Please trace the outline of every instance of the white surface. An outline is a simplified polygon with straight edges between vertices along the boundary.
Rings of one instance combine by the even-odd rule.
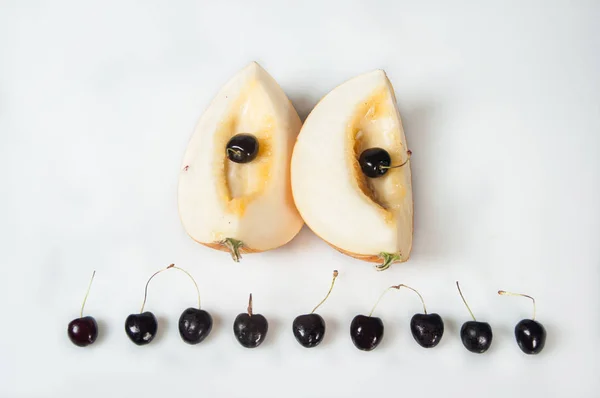
[[[488,397],[550,396],[597,397],[599,352],[600,135],[600,5],[596,2],[509,1],[476,6],[477,2],[439,2],[397,1],[260,3],[203,4],[199,2],[67,2],[2,2],[0,10],[0,171],[4,187],[0,200],[0,299],[3,320],[0,335],[0,396],[9,397],[203,396],[220,397],[360,397],[370,395],[435,396],[480,395]],[[180,161],[196,121],[220,86],[250,60],[258,60],[280,83],[303,116],[326,92],[348,78],[371,69],[384,68],[394,84],[410,148],[414,152],[415,244],[410,262],[377,274],[370,265],[337,254],[306,229],[284,249],[247,257],[238,266],[225,255],[197,245],[186,236],[177,217],[176,184]],[[124,317],[139,309],[146,277],[171,261],[189,270],[199,280],[204,306],[217,320],[211,337],[197,347],[186,346],[177,335],[176,322],[181,311],[194,303],[194,290],[184,275],[171,271],[152,281],[147,308],[161,319],[161,334],[149,347],[135,347],[123,333]],[[430,309],[445,317],[447,331],[439,347],[426,351],[415,344],[408,330],[409,317],[419,309],[419,300],[408,292],[389,295],[377,312],[387,325],[384,342],[372,353],[358,352],[351,343],[348,330],[352,316],[368,311],[384,287],[399,281],[419,288]],[[538,299],[538,319],[548,327],[547,349],[538,357],[526,357],[518,349],[511,334],[515,322],[531,314],[528,300],[496,296],[498,288],[530,293]],[[294,341],[290,324],[296,315],[309,311],[327,290],[332,268],[341,273],[331,298],[320,312],[328,322],[326,341],[317,349],[305,350]],[[239,347],[230,330],[235,315],[245,309],[248,291],[254,292],[255,310],[267,316],[272,326],[264,346],[252,351]],[[495,333],[492,349],[481,357],[465,351],[458,338],[458,328],[469,317],[454,287],[458,278],[476,316],[491,323]],[[99,271],[86,310],[100,321],[101,338],[89,349],[74,348],[66,337],[66,325],[77,313],[92,269]]]

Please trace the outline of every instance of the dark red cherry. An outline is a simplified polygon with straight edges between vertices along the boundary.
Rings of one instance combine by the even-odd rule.
[[[93,271],[82,305],[80,312],[80,317],[73,320],[68,324],[68,336],[72,343],[80,347],[85,347],[95,342],[98,335],[98,326],[96,320],[91,316],[83,316],[84,309],[96,272]]]
[[[313,348],[320,344],[323,339],[326,329],[326,324],[324,319],[320,315],[315,313],[315,312],[328,298],[331,293],[338,275],[338,270],[333,270],[333,276],[329,290],[327,294],[321,302],[315,306],[311,313],[298,316],[294,319],[292,327],[293,333],[299,344],[306,348]]]
[[[521,350],[527,354],[537,354],[542,351],[545,345],[546,337],[546,331],[542,324],[532,319],[523,319],[515,326],[515,338]]]
[[[80,347],[85,347],[95,342],[98,335],[98,326],[95,318],[89,316],[73,319],[68,326],[68,335],[72,343]]]
[[[129,315],[126,319],[125,324],[125,330],[127,335],[133,343],[140,346],[149,344],[153,340],[156,335],[158,327],[158,322],[155,316],[152,312],[147,311],[142,313]]]
[[[418,295],[423,306],[423,313],[417,313],[411,318],[410,327],[413,337],[419,345],[425,348],[432,348],[438,345],[444,333],[444,324],[442,318],[437,313],[427,313],[425,302],[421,294],[415,289],[405,284],[400,284],[398,285],[392,286],[388,289],[397,289],[399,290],[403,287],[412,291]]]
[[[471,352],[480,354],[486,352],[491,346],[493,336],[492,329],[489,323],[477,321],[466,300],[463,295],[458,281],[455,282],[459,293],[464,304],[471,316],[473,320],[465,322],[462,326],[460,332],[461,341],[466,349]]]
[[[241,313],[235,319],[233,327],[234,334],[240,344],[246,348],[255,348],[262,344],[262,343],[266,337],[268,329],[268,323],[265,317],[260,314],[253,314]]]
[[[376,317],[361,315],[356,315],[352,321],[350,328],[351,339],[358,350],[370,351],[376,348],[382,340],[384,333],[384,326],[382,321],[380,318]]]
[[[318,314],[311,313],[311,314],[300,315],[293,320],[293,333],[296,339],[303,347],[308,348],[315,347],[321,343],[325,334],[326,326],[324,319]]]
[[[226,152],[227,156],[232,162],[239,163],[248,163],[255,159],[258,153],[259,147],[258,141],[254,135],[242,133],[233,136],[228,142],[226,146]]]
[[[486,352],[491,346],[493,335],[491,327],[488,322],[468,321],[462,325],[460,332],[461,341],[466,349],[471,352],[480,354]]]
[[[411,332],[416,342],[424,348],[434,348],[440,341],[444,332],[444,324],[442,319],[437,313],[431,313],[429,314],[415,314],[412,318],[410,324]]]
[[[376,147],[374,148],[369,148],[362,152],[359,158],[359,164],[363,173],[370,178],[377,178],[386,174],[391,166],[391,157],[387,151],[381,148]]]
[[[179,321],[179,330],[181,338],[188,344],[197,344],[203,341],[210,333],[212,328],[213,322],[211,315],[207,311],[196,308],[187,308],[181,315]]]
[[[531,296],[525,294],[508,292],[503,290],[499,290],[498,295],[517,296],[524,297],[532,300],[533,308],[533,319],[523,319],[517,324],[514,331],[516,340],[521,350],[527,355],[537,354],[542,351],[545,345],[546,337],[546,331],[543,325],[535,320],[536,312],[536,306],[535,299]]]
[[[241,345],[246,348],[255,348],[262,344],[266,337],[268,330],[268,323],[266,318],[260,314],[254,314],[252,310],[252,295],[250,293],[248,309],[247,313],[240,313],[236,318],[233,325],[233,331],[236,338]]]

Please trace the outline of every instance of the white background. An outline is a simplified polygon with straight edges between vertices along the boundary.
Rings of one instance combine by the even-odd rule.
[[[383,396],[598,397],[600,306],[598,287],[600,279],[600,3],[592,1],[497,1],[387,1],[349,2],[251,2],[147,1],[57,2],[6,1],[0,2],[0,263],[0,397],[206,396],[211,397],[346,397]],[[322,95],[351,76],[383,67],[394,84],[411,151],[415,202],[415,244],[410,262],[378,274],[371,265],[338,254],[305,228],[291,244],[273,252],[246,256],[241,264],[189,240],[177,219],[176,187],[180,161],[196,121],[222,84],[251,60],[259,61],[279,82],[304,118]],[[216,324],[210,337],[197,347],[182,343],[175,324],[182,310],[194,304],[195,291],[185,275],[171,270],[152,282],[147,306],[160,320],[160,334],[150,346],[137,347],[128,340],[122,327],[127,314],[138,311],[147,277],[172,262],[188,270],[199,280],[204,308],[213,314]],[[439,347],[425,351],[412,340],[408,325],[411,316],[421,309],[417,297],[406,291],[388,295],[376,312],[385,321],[385,339],[375,351],[366,353],[353,348],[348,331],[353,315],[367,313],[383,288],[404,282],[420,290],[431,310],[444,316],[447,331]],[[536,358],[522,355],[513,338],[513,326],[532,312],[529,300],[496,296],[498,288],[529,293],[538,299],[538,318],[548,330],[546,349]],[[331,298],[320,310],[329,327],[323,345],[309,351],[297,345],[290,330],[294,316],[310,311],[326,292],[334,267],[341,273]],[[243,349],[232,337],[233,317],[245,310],[248,292],[254,292],[256,312],[266,315],[271,326],[266,343],[256,350]],[[459,341],[458,330],[468,316],[453,281],[459,280],[477,318],[492,323],[495,342],[485,356],[468,353]],[[77,315],[92,269],[98,271],[85,312],[97,318],[101,329],[97,344],[83,350],[70,344],[65,327]]]

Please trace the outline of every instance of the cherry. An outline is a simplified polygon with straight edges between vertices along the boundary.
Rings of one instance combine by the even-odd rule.
[[[236,318],[233,325],[234,334],[239,343],[246,348],[256,348],[263,342],[267,334],[268,328],[268,323],[265,317],[260,314],[253,314],[252,301],[252,295],[250,293],[247,313],[240,313]]]
[[[444,324],[442,318],[436,313],[428,313],[422,296],[417,290],[403,284],[391,287],[399,289],[402,287],[409,289],[416,293],[419,297],[423,306],[424,314],[418,313],[411,318],[410,327],[413,337],[418,344],[425,348],[432,348],[438,345],[444,333]]]
[[[68,335],[72,343],[80,347],[85,347],[94,343],[98,335],[98,326],[96,320],[91,316],[76,318],[70,322],[68,326]]]
[[[384,333],[384,326],[381,318],[377,317],[361,315],[358,315],[353,318],[350,328],[351,339],[354,344],[359,350],[370,351],[376,348],[382,340]]]
[[[487,351],[491,345],[493,336],[491,326],[486,322],[480,322],[476,320],[461,291],[458,280],[456,283],[459,293],[473,320],[474,321],[467,321],[462,325],[460,333],[461,339],[463,344],[468,351],[475,353],[483,353]]]
[[[466,349],[474,353],[483,353],[488,350],[491,345],[493,335],[491,327],[487,322],[468,321],[462,325],[460,332],[461,339]]]
[[[391,163],[391,158],[388,152],[381,148],[369,148],[362,152],[359,158],[359,163],[364,174],[368,177],[373,178],[377,178],[386,174]]]
[[[248,163],[255,159],[258,153],[259,147],[258,141],[254,135],[242,133],[233,136],[228,142],[226,146],[226,153],[228,158],[235,163]]]
[[[411,155],[411,151],[407,151],[407,159],[402,163],[396,166],[391,166],[391,158],[388,152],[384,149],[377,147],[364,150],[359,157],[359,164],[363,173],[370,178],[378,178],[386,174],[389,169],[403,167],[409,160]]]
[[[126,318],[125,325],[125,332],[132,342],[140,346],[149,344],[155,338],[158,328],[158,323],[157,319],[153,313],[148,311],[144,312],[144,309],[147,298],[148,286],[150,282],[155,276],[164,271],[174,267],[174,263],[167,267],[156,272],[149,278],[145,286],[144,297],[140,312],[139,314],[131,314]]]
[[[172,268],[178,269],[188,275],[196,287],[196,291],[198,296],[198,308],[193,308],[191,307],[184,310],[179,319],[178,325],[180,335],[184,342],[191,344],[197,344],[203,341],[210,333],[212,329],[213,321],[211,316],[207,311],[200,309],[200,293],[195,279],[186,271],[179,267],[173,266]]]
[[[370,351],[376,348],[383,338],[384,332],[384,325],[381,318],[371,316],[386,292],[395,287],[390,287],[382,293],[371,310],[368,316],[360,314],[354,317],[350,326],[350,330],[351,338],[354,344],[359,350]]]
[[[442,319],[436,312],[431,314],[416,314],[412,317],[410,325],[412,335],[417,343],[425,348],[434,348],[440,341],[444,332],[444,324]]]
[[[542,324],[532,319],[523,319],[515,326],[515,338],[521,350],[526,354],[537,354],[541,352],[545,346],[546,332]]]
[[[83,317],[83,310],[96,272],[94,271],[87,289],[80,312],[80,317],[73,320],[68,324],[68,336],[72,343],[80,347],[85,347],[95,342],[98,335],[98,326],[94,317],[88,316]]]
[[[203,341],[210,333],[213,323],[211,315],[206,311],[195,308],[187,308],[181,315],[179,321],[179,330],[181,338],[187,343],[192,344],[197,344]]]
[[[543,325],[535,320],[536,310],[535,299],[532,297],[524,294],[507,292],[500,289],[497,294],[502,295],[520,296],[528,298],[533,301],[533,315],[532,319],[524,319],[517,323],[514,332],[517,343],[522,351],[526,354],[532,355],[540,353],[543,349],[545,345],[546,335],[546,331]]]
[[[139,314],[131,314],[126,318],[125,325],[125,330],[127,335],[133,343],[139,346],[147,345],[153,340],[157,333],[158,327],[158,320],[152,312],[147,311]]]
[[[326,325],[324,319],[319,315],[314,313],[328,298],[333,288],[336,279],[338,275],[338,270],[333,270],[333,277],[329,291],[323,300],[308,314],[301,315],[295,318],[292,325],[293,333],[298,343],[307,348],[315,347],[320,344],[324,336],[326,329]]]
[[[324,319],[318,314],[311,313],[309,314],[299,315],[294,320],[292,326],[294,336],[300,345],[306,348],[310,348],[315,347],[320,344],[324,336],[326,329],[326,325]]]

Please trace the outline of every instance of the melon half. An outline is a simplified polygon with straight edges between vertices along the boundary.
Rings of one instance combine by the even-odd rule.
[[[392,263],[407,261],[411,252],[413,232],[413,200],[412,195],[410,161],[401,167],[390,170],[381,178],[368,178],[362,173],[358,160],[363,150],[377,147],[385,149],[391,156],[392,165],[400,165],[410,158],[393,88],[384,71],[377,70],[356,77],[340,85],[325,96],[312,111],[305,122],[297,139],[291,163],[293,196],[297,207],[305,222],[318,236],[343,253],[366,261],[379,263],[377,269],[382,270],[388,268]]]
[[[280,86],[258,63],[251,63],[232,78],[220,91],[200,119],[185,152],[180,172],[178,190],[178,204],[181,221],[186,231],[192,239],[209,247],[230,252],[234,260],[238,261],[241,253],[261,252],[279,247],[290,241],[301,229],[303,222],[294,204],[290,183],[290,160],[295,140],[301,126],[301,122],[296,111]],[[253,134],[257,139],[259,146],[258,155],[252,162],[242,164],[230,161],[226,154],[226,145],[230,138],[239,133]]]

